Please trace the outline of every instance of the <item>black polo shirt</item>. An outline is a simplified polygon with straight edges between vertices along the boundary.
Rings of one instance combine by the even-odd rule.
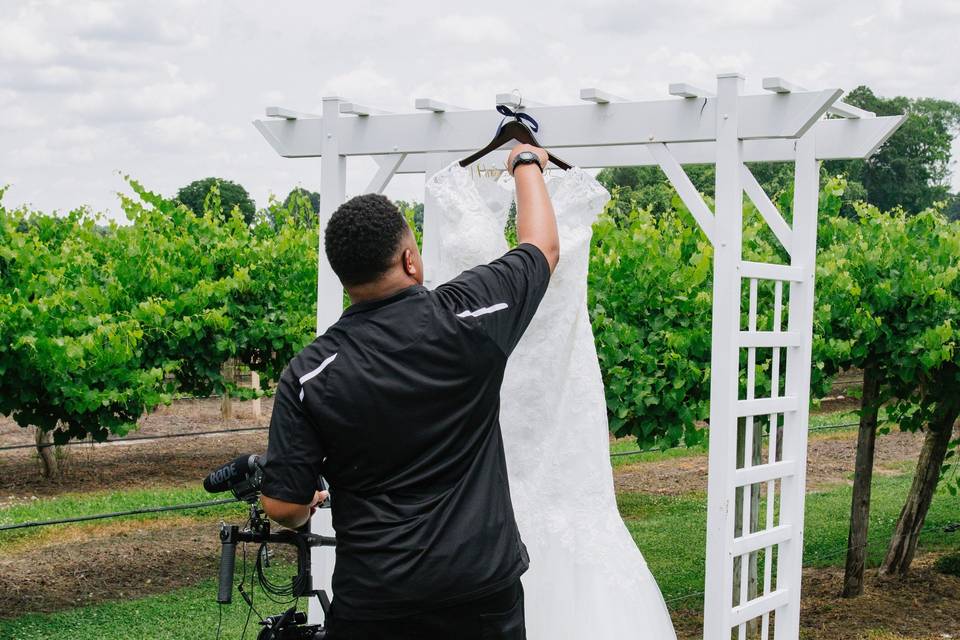
[[[302,505],[311,501],[321,473],[332,488],[332,515],[337,541],[333,588],[337,615],[347,619],[389,618],[478,598],[510,585],[527,569],[528,561],[512,510],[499,422],[499,396],[506,360],[530,322],[547,287],[550,275],[547,259],[535,245],[523,244],[492,263],[474,268],[431,291],[415,285],[385,299],[356,304],[348,308],[339,320],[290,362],[277,385],[263,484],[263,495]]]

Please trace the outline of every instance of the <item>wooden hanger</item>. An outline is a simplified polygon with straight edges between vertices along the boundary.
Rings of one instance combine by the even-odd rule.
[[[498,105],[497,110],[506,117],[501,123],[493,139],[483,148],[459,162],[460,166],[465,167],[494,151],[512,140],[542,148],[534,135],[534,131],[538,130],[539,126],[536,121],[528,114],[521,112],[515,112],[504,105]],[[558,158],[548,151],[548,160],[558,167],[564,170],[569,170],[571,165]],[[524,124],[523,120],[530,121],[531,127]],[[511,116],[515,119],[507,121]]]

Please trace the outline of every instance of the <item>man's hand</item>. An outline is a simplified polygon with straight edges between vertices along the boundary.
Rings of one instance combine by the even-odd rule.
[[[315,493],[313,502],[311,508],[311,515],[315,512],[318,507],[326,501],[329,496],[329,491],[316,491]]]
[[[529,151],[535,153],[539,159],[541,168],[545,168],[549,160],[547,152],[543,149],[529,144],[519,144],[511,150],[506,163],[506,168],[509,173],[513,173],[512,169],[513,161],[518,154],[525,151]]]
[[[261,497],[261,502],[265,511],[270,518],[282,525],[291,529],[296,529],[304,525],[314,513],[317,507],[329,498],[329,491],[316,491],[312,501],[308,504],[296,504],[273,498],[265,495]]]

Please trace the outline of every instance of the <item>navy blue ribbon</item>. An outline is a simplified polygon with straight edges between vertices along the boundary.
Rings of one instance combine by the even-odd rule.
[[[500,104],[496,106],[497,111],[505,116],[498,126],[497,135],[498,135],[509,118],[513,118],[518,122],[527,122],[529,127],[533,132],[537,132],[539,128],[537,121],[533,117],[526,113],[518,111],[514,111],[505,105]]]

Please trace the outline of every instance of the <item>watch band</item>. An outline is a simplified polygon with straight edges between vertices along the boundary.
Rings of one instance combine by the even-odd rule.
[[[529,151],[524,151],[516,155],[511,165],[510,170],[511,175],[513,174],[517,166],[523,164],[536,164],[543,174],[544,168],[540,161],[539,155]]]

